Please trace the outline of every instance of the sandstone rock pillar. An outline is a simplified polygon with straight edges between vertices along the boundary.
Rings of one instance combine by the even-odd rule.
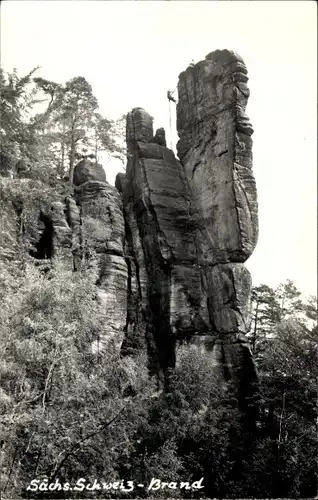
[[[120,349],[123,338],[123,332],[126,322],[127,300],[127,266],[124,251],[125,228],[122,210],[122,201],[117,189],[106,182],[105,172],[101,166],[85,160],[79,163],[74,170],[75,194],[78,206],[71,199],[69,206],[70,224],[73,230],[73,248],[76,259],[78,255],[77,247],[80,243],[82,259],[90,261],[95,260],[98,267],[99,276],[98,281],[99,288],[98,295],[102,305],[107,313],[108,323],[108,335],[106,339],[101,339],[102,342],[112,337]]]
[[[127,115],[127,134],[128,162],[126,175],[118,177],[117,186],[123,194],[126,225],[130,238],[129,252],[136,277],[131,283],[136,282],[134,298],[143,312],[147,340],[157,355],[158,366],[165,373],[175,365],[177,343],[197,339],[209,345],[215,363],[223,369],[225,379],[233,378],[243,385],[255,378],[255,369],[245,334],[249,331],[251,278],[244,264],[255,248],[258,236],[256,185],[252,171],[252,127],[245,113],[249,91],[247,87],[247,70],[241,57],[232,52],[225,50],[211,53],[203,61],[191,66],[179,76],[177,115],[177,126],[180,139],[177,146],[179,159],[166,146],[162,129],[154,135],[151,116],[141,108],[136,108]],[[135,326],[135,336],[142,330]]]

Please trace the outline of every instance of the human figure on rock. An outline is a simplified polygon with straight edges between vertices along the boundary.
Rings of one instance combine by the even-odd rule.
[[[167,92],[167,97],[169,101],[174,101],[172,102],[177,103],[176,99],[172,96],[172,93],[169,89]]]

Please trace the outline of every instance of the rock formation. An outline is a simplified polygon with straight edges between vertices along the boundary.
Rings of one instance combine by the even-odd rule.
[[[73,201],[73,219],[70,217],[70,225],[73,225],[74,243],[73,248],[77,261],[79,261],[79,241],[81,246],[80,251],[82,258],[90,260],[94,259],[98,265],[99,273],[98,283],[99,287],[99,298],[106,310],[109,318],[109,329],[116,338],[116,342],[120,345],[123,338],[123,331],[126,321],[127,299],[127,266],[124,254],[124,233],[125,229],[122,208],[122,200],[116,188],[110,185],[106,181],[88,180],[84,177],[82,183],[75,188],[75,194],[78,206],[79,214],[77,215]],[[77,166],[74,172],[74,177],[77,172]],[[80,220],[80,229],[77,225]],[[91,174],[87,178],[91,179]]]
[[[69,270],[80,270],[84,265],[91,266],[95,263],[98,270],[98,292],[99,300],[107,312],[108,322],[108,337],[114,337],[120,351],[126,319],[127,303],[127,266],[124,254],[125,225],[123,215],[121,197],[117,189],[106,182],[105,172],[101,166],[87,160],[78,163],[74,171],[74,193],[68,196],[58,195],[58,190],[43,186],[43,191],[47,190],[41,200],[33,199],[34,209],[29,219],[35,222],[28,227],[22,226],[25,215],[26,208],[31,206],[28,198],[32,192],[32,183],[27,180],[5,181],[8,193],[2,188],[2,202],[5,209],[2,215],[2,224],[5,228],[6,238],[0,238],[0,256],[13,260],[21,241],[22,231],[30,254],[34,259],[34,263],[44,265],[44,270],[48,267],[47,263],[53,258],[59,258]],[[19,198],[13,202],[9,182],[15,182],[19,190]],[[40,194],[41,182],[37,187],[37,193]],[[100,339],[100,349],[104,339]]]
[[[202,61],[180,74],[178,87],[177,126],[180,139],[177,146],[180,161],[176,159],[174,153],[166,147],[162,129],[153,134],[152,117],[141,108],[136,108],[127,115],[127,138],[128,160],[126,175],[117,176],[116,185],[123,195],[126,230],[126,251],[128,264],[128,311],[124,351],[145,337],[153,367],[160,371],[168,382],[170,370],[175,366],[178,343],[189,339],[207,345],[211,352],[211,359],[221,368],[226,379],[233,378],[245,389],[255,376],[255,370],[245,333],[249,330],[251,279],[248,271],[243,264],[251,254],[256,245],[258,234],[256,189],[252,169],[252,128],[245,113],[249,92],[247,86],[247,71],[243,60],[235,53],[225,50],[211,53]]]
[[[214,52],[208,55],[205,60],[188,69],[180,75],[178,88],[179,98],[177,109],[177,126],[180,139],[177,146],[178,153],[193,194],[193,215],[199,227],[199,252],[202,265],[228,262],[244,262],[250,256],[256,245],[258,233],[257,228],[257,207],[255,181],[252,172],[252,127],[245,113],[249,92],[247,85],[247,71],[243,60],[236,54],[225,50]]]
[[[128,112],[126,133],[128,157],[126,174],[118,174],[115,187],[108,185],[103,167],[88,160],[79,162],[74,171],[74,195],[55,199],[44,193],[42,198],[51,201],[42,208],[38,224],[30,229],[31,254],[38,260],[61,257],[70,269],[79,270],[83,264],[95,261],[99,271],[99,299],[107,311],[109,320],[109,336],[114,335],[123,354],[132,354],[139,349],[148,349],[150,371],[159,375],[162,382],[169,390],[170,374],[178,360],[178,345],[193,342],[211,352],[211,367],[216,367],[224,380],[235,380],[246,400],[256,376],[255,369],[246,336],[250,323],[251,278],[244,264],[255,248],[258,235],[256,187],[252,171],[252,127],[245,113],[249,92],[247,85],[247,71],[243,60],[235,53],[225,50],[211,53],[202,61],[187,68],[179,77],[177,113],[178,143],[178,160],[166,144],[165,131],[161,127],[154,135],[152,117],[140,107]],[[0,250],[6,258],[13,258],[12,244],[17,230],[23,234],[23,198],[11,203],[5,220],[6,236],[0,246]],[[2,174],[7,175],[10,169],[6,167]]]
[[[87,159],[82,159],[76,166],[74,170],[73,181],[74,185],[80,185],[88,181],[93,181],[93,180],[102,182],[106,182],[106,175],[102,165],[91,161]]]

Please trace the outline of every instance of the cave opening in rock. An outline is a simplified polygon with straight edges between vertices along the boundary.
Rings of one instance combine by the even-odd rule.
[[[51,218],[45,214],[41,211],[40,217],[40,221],[44,224],[44,228],[42,232],[41,236],[39,240],[35,246],[35,250],[32,250],[30,253],[34,258],[39,259],[51,259],[53,256],[53,226]]]

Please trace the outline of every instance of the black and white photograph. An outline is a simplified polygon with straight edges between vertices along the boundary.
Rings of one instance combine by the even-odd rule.
[[[3,0],[0,9],[0,420],[0,500],[318,499],[318,425],[317,402],[318,358],[317,289],[317,5],[315,1],[156,0]]]

